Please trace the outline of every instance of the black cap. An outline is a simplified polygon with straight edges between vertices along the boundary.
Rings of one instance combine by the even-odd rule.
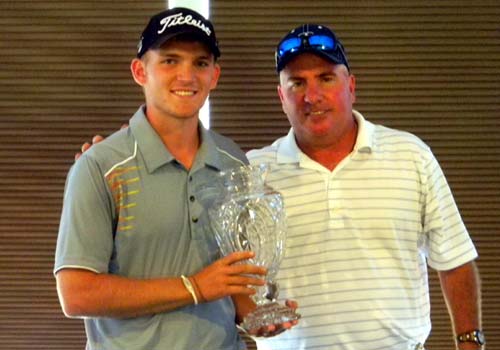
[[[144,30],[138,45],[137,57],[140,58],[151,48],[157,48],[167,41],[180,35],[187,34],[194,36],[202,42],[207,44],[216,59],[220,56],[220,52],[212,23],[197,12],[190,9],[180,7],[176,7],[159,13],[152,17]]]
[[[276,69],[278,73],[286,66],[290,60],[300,54],[307,52],[316,54],[328,60],[337,64],[343,64],[350,70],[346,54],[343,46],[333,31],[331,31],[328,27],[315,24],[304,24],[294,29],[284,36],[279,43],[276,49],[275,55],[276,61]]]

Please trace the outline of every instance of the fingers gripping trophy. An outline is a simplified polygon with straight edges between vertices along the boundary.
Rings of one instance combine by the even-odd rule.
[[[276,300],[279,290],[275,278],[285,249],[286,229],[286,220],[283,199],[280,193],[275,191],[264,182],[268,168],[267,164],[252,166],[244,166],[219,173],[217,181],[217,197],[208,211],[210,221],[217,243],[222,254],[226,255],[238,251],[253,251],[256,256],[248,261],[253,264],[267,268],[266,284],[258,288],[256,293],[252,297],[257,306],[255,310],[245,317],[241,326],[248,331],[271,325],[297,320],[301,317],[291,308],[278,304]]]

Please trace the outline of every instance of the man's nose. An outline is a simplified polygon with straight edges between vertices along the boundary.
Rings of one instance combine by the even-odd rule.
[[[192,64],[185,63],[185,64],[180,65],[178,70],[177,73],[177,78],[182,81],[192,81],[194,76],[194,68]]]
[[[319,86],[315,83],[308,83],[306,86],[305,90],[304,97],[305,102],[312,104],[314,104],[321,100],[321,91]]]

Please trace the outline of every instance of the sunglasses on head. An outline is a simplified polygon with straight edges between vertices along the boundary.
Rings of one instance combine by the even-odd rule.
[[[301,48],[313,47],[317,49],[333,51],[336,47],[336,43],[333,38],[323,35],[314,35],[310,36],[306,36],[293,38],[288,39],[281,43],[278,49],[278,56],[281,57],[289,53],[296,51]]]
[[[303,35],[303,34],[298,37],[290,38],[284,41],[279,45],[276,56],[277,62],[281,61],[283,57],[293,53],[302,49],[313,48],[311,49],[328,52],[335,52],[341,57],[348,69],[347,59],[344,51],[342,45],[330,36],[318,34],[308,35]]]

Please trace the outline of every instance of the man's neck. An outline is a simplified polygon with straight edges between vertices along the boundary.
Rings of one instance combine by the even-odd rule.
[[[151,125],[159,135],[163,143],[168,150],[175,158],[179,162],[187,169],[191,169],[201,142],[198,127],[199,119],[194,117],[182,119],[166,118],[152,118],[147,113],[147,118]]]
[[[357,139],[358,127],[357,123],[355,120],[352,126],[339,138],[324,144],[325,145],[319,145],[305,146],[298,144],[301,150],[312,159],[331,171],[335,169],[337,165],[351,153],[354,148]]]

